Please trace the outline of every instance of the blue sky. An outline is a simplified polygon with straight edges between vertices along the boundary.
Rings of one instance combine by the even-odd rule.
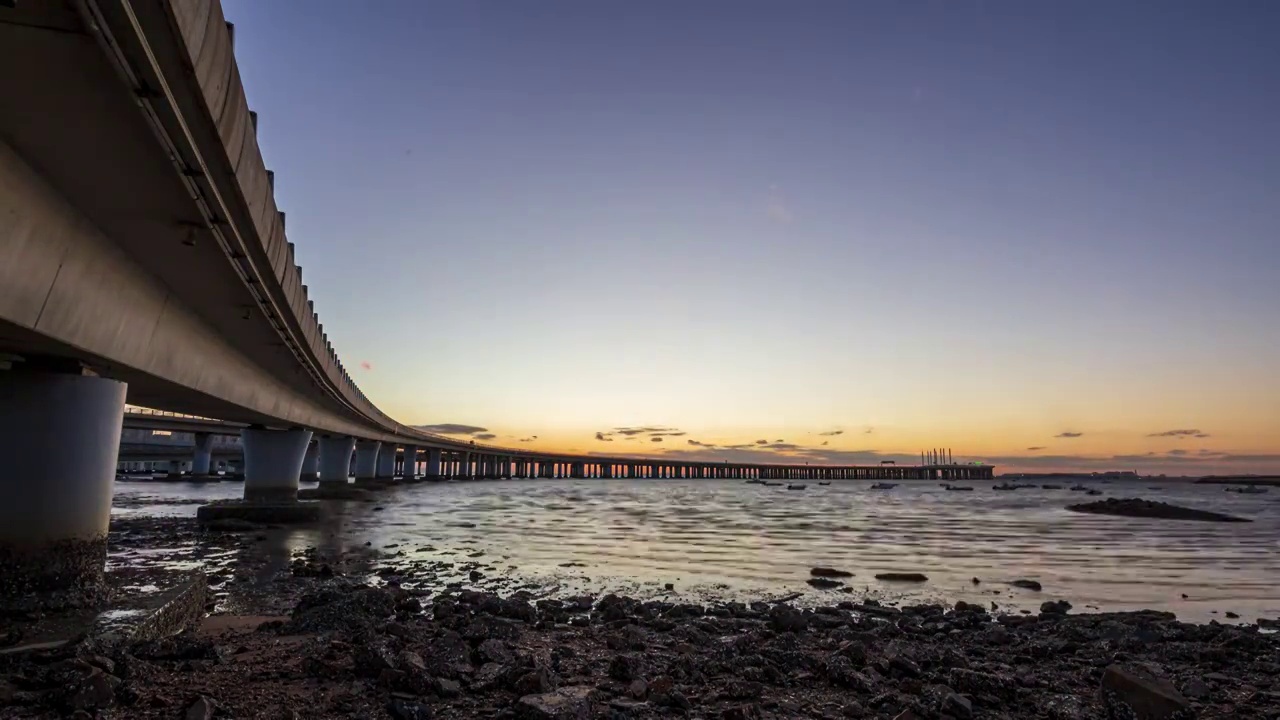
[[[976,456],[1148,457],[1181,466],[1151,434],[1177,428],[1204,429],[1219,453],[1280,454],[1280,284],[1280,92],[1280,5],[1258,2],[492,2],[267,3],[227,0],[241,72],[305,278],[329,335],[372,399],[401,421],[483,425],[504,441],[536,435],[550,448],[596,450],[594,432],[622,426],[677,426],[720,446],[753,442],[759,434],[799,437],[842,427],[841,451],[890,453],[948,444]]]

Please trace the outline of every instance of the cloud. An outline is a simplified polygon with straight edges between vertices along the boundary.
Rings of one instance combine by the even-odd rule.
[[[526,443],[531,442],[537,439],[537,436],[529,436],[531,437],[522,438],[517,441],[519,442]]]
[[[1188,455],[1188,450],[1178,449],[1172,449],[1167,452],[1167,455],[1174,456]]]
[[[673,432],[656,432],[650,433],[651,437],[667,436],[674,437],[678,437],[687,435],[687,432],[681,431],[677,431]]]
[[[595,439],[598,441],[607,442],[612,442],[613,438],[603,432],[598,431],[595,435]]]
[[[493,439],[497,436],[492,433],[479,433],[473,435],[474,438],[480,440],[489,440]]]
[[[836,436],[841,435],[845,432],[842,430],[834,430],[830,431],[818,433],[819,436]]]
[[[446,423],[441,424],[412,426],[420,430],[431,433],[447,435],[474,435],[478,433],[488,433],[487,428],[462,424]]]
[[[820,444],[823,446],[825,446],[829,445],[829,441],[824,441]]]
[[[700,441],[693,439],[688,439],[687,442],[691,446],[707,448],[716,448],[717,446],[713,444],[708,443],[704,443]]]
[[[785,441],[781,439],[780,439],[773,441],[776,443],[782,443]]]
[[[1077,432],[1065,431],[1054,436],[1055,438],[1059,438],[1068,439],[1081,437],[1085,433]]]
[[[1147,437],[1168,437],[1183,438],[1188,437],[1205,438],[1210,437],[1198,429],[1176,429],[1148,434]]]
[[[627,436],[631,436],[643,434],[660,433],[669,433],[678,431],[678,429],[658,426],[644,426],[640,427],[623,427],[615,428],[609,433]]]
[[[767,445],[768,441],[764,439],[754,441],[756,445]]]
[[[863,434],[865,435],[869,435],[874,434],[875,430],[875,428],[874,427],[870,427],[865,430]]]
[[[663,438],[659,436],[649,438],[651,442],[659,443],[663,442]]]
[[[1044,446],[1033,446],[1025,448],[1028,451],[1037,451],[1046,449],[1046,447]]]
[[[359,364],[360,368],[366,371],[373,371],[373,365],[370,361],[366,360],[362,360]]]

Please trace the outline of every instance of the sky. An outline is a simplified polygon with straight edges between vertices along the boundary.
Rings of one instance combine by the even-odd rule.
[[[223,0],[251,109],[259,113],[259,141],[312,298],[331,340],[367,395],[394,418],[504,445],[566,451],[763,461],[856,462],[917,458],[921,448],[950,447],[957,460],[992,462],[1003,470],[1126,469],[1173,474],[1280,471],[1280,42],[1280,4],[1252,0],[1148,2],[652,0],[285,2]]]

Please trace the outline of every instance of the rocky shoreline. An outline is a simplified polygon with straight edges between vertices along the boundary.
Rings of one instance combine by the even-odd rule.
[[[353,548],[330,554],[313,549],[278,567],[253,565],[247,558],[221,565],[207,560],[217,612],[178,636],[149,642],[114,644],[90,637],[60,648],[0,656],[0,718],[72,717],[79,718],[513,718],[883,718],[935,720],[978,718],[1280,718],[1280,637],[1257,626],[1182,623],[1161,612],[1073,614],[1067,601],[1044,602],[1038,615],[996,615],[976,604],[895,606],[854,598],[804,610],[784,601],[690,603],[615,595],[555,597],[547,590],[487,576],[479,562],[378,564],[375,549]],[[142,548],[162,537],[188,558],[197,532],[187,524],[138,520],[111,541]],[[220,551],[270,542],[269,534],[250,531],[203,538]],[[815,568],[814,577],[841,577],[837,568]]]

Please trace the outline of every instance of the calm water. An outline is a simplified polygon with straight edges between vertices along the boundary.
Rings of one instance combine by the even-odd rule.
[[[796,491],[732,481],[515,480],[451,484],[420,484],[381,491],[374,502],[329,502],[330,517],[322,527],[291,532],[287,545],[357,546],[397,544],[426,556],[483,550],[488,562],[528,578],[558,584],[564,589],[661,594],[664,583],[674,583],[678,593],[699,597],[756,597],[806,591],[800,602],[831,602],[847,595],[814,591],[803,583],[813,565],[831,566],[855,573],[849,583],[860,594],[890,599],[995,601],[1003,608],[1036,608],[1046,599],[1068,598],[1079,610],[1167,609],[1193,622],[1221,619],[1228,609],[1249,620],[1280,615],[1280,488],[1263,495],[1228,494],[1221,487],[1171,483],[1152,491],[1149,483],[1095,485],[1108,496],[1156,499],[1253,518],[1249,525],[1143,520],[1069,513],[1063,506],[1086,499],[1081,492],[1037,489],[997,492],[978,482],[974,492],[948,492],[930,483],[903,483],[891,491],[869,491],[870,482],[848,481]],[[240,496],[242,485],[118,482],[116,501],[175,502],[116,508],[118,514],[195,514],[194,500]],[[874,581],[875,572],[922,571],[931,581],[908,587]],[[1039,580],[1045,591],[1035,594],[1005,584],[1018,577]]]

